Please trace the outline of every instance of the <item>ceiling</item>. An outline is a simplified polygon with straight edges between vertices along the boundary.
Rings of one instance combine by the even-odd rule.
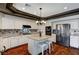
[[[31,14],[39,16],[40,15],[40,11],[39,8],[42,8],[42,12],[41,10],[42,13],[42,17],[46,17],[60,13],[64,12],[75,9],[79,8],[79,3],[14,3],[13,6],[17,9],[21,11],[30,13]]]
[[[79,3],[0,3],[0,12],[10,15],[16,16],[28,19],[33,20],[42,20],[40,19],[47,20],[54,19],[64,17],[75,15],[79,14]],[[40,14],[39,15],[40,11],[39,8],[42,8],[42,17],[39,16]]]

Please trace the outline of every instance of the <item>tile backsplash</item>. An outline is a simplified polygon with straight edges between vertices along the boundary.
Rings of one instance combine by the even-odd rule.
[[[0,37],[9,36],[15,36],[23,34],[22,33],[22,29],[0,29]],[[30,29],[31,33],[36,32],[37,32],[37,29]]]
[[[0,29],[0,37],[8,35],[12,35],[19,34],[21,33],[21,29]]]

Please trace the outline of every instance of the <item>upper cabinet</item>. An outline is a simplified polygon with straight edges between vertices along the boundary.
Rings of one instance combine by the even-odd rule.
[[[18,19],[16,19],[15,22],[14,26],[16,26],[13,28],[18,29],[22,29],[22,21],[21,21]]]
[[[1,13],[0,13],[0,30],[2,27],[2,17],[5,15]]]
[[[78,20],[71,22],[71,29],[78,29]]]
[[[5,15],[0,15],[0,29],[22,29],[22,26],[25,25],[30,25],[33,29],[37,29],[37,26],[34,20],[27,19],[18,17],[7,15],[3,14]]]
[[[9,19],[5,17],[2,19],[2,29],[14,29],[14,23],[15,23],[13,19]]]
[[[2,26],[2,20],[0,16],[0,30]]]

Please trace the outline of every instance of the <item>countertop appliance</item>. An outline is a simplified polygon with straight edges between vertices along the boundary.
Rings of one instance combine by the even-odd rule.
[[[56,42],[62,45],[69,47],[70,45],[70,24],[57,24],[56,27]]]

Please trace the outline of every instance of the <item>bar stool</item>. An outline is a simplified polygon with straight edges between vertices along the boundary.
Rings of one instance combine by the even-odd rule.
[[[49,45],[45,42],[47,41],[44,42],[39,42],[39,46],[41,47],[42,51],[42,55],[44,55],[44,48]]]
[[[48,44],[49,48],[49,54],[51,54],[52,46],[51,48],[52,41],[48,40],[45,42]]]

